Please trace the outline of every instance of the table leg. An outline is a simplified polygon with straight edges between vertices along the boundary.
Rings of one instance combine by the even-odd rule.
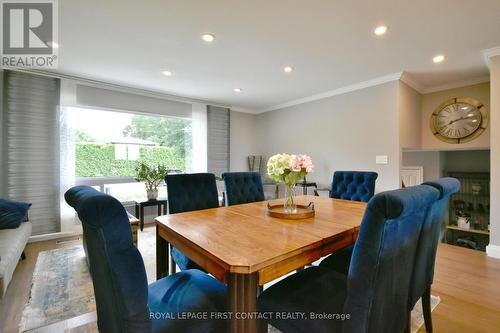
[[[158,280],[164,277],[168,276],[169,268],[169,264],[168,251],[169,245],[167,241],[161,237],[159,233],[159,228],[157,224],[156,229],[156,275]]]
[[[172,253],[172,247],[170,247],[170,275],[176,274],[176,263],[173,258]]]
[[[267,332],[266,326],[262,322],[258,322],[255,317],[256,311],[256,305],[258,289],[258,278],[257,274],[244,274],[228,273],[228,301],[229,309],[232,313],[232,317],[229,323],[229,333]],[[252,316],[250,319],[241,319],[241,314]]]
[[[139,227],[137,223],[133,223],[132,225],[131,223],[132,234],[133,242],[136,247],[138,246],[138,229]]]
[[[140,205],[140,213],[139,211],[140,218],[139,216],[140,224],[140,230],[143,231],[144,225],[144,206],[142,205]]]

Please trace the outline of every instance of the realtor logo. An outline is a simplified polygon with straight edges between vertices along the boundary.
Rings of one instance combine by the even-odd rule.
[[[52,68],[57,68],[57,1],[2,1],[1,8],[2,27],[1,42],[2,66],[21,67]]]

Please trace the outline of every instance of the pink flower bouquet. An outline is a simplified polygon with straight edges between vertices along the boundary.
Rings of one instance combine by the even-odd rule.
[[[293,189],[298,181],[304,178],[308,173],[313,172],[314,168],[313,162],[309,156],[300,154],[296,155],[282,154],[278,154],[273,156],[268,160],[267,167],[268,175],[274,180],[278,182],[284,182],[286,186],[287,190],[285,201],[285,210],[294,211],[295,207],[293,200]]]

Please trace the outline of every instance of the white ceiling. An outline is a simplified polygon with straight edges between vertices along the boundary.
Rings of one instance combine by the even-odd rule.
[[[500,45],[500,0],[329,0],[261,0],[173,1],[59,0],[59,67],[58,72],[209,101],[249,110],[259,111],[294,100],[405,70],[425,89],[488,76],[488,70],[479,51]],[[389,31],[382,38],[374,36],[373,29],[380,24],[388,25]],[[206,31],[215,34],[217,39],[211,44],[204,43],[199,36]],[[438,53],[447,54],[447,60],[438,66],[431,60]],[[282,72],[285,65],[292,65],[296,70],[290,74]],[[168,69],[175,74],[168,78],[160,73]],[[238,94],[232,90],[238,86],[244,91]]]

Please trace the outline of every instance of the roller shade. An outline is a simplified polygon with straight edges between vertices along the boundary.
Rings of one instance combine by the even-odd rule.
[[[33,203],[29,213],[30,220],[33,224],[33,235],[46,234],[60,231],[59,188],[59,147],[58,112],[60,84],[59,79],[9,71],[4,71],[4,126],[3,130],[4,138],[4,152],[5,192],[9,199]]]
[[[214,173],[217,176],[221,176],[222,173],[229,171],[230,153],[230,110],[226,108],[210,106],[208,106],[207,111],[207,166],[208,172]]]
[[[191,117],[192,108],[191,104],[181,102],[129,93],[94,87],[76,84],[76,100],[77,106],[84,106],[96,108],[130,111],[135,111],[143,113],[155,114],[178,117],[189,118]]]

